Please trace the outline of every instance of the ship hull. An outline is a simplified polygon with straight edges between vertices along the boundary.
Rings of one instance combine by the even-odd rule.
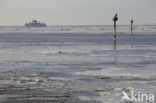
[[[46,27],[47,25],[43,23],[39,24],[35,24],[29,23],[31,24],[25,24],[26,27]]]

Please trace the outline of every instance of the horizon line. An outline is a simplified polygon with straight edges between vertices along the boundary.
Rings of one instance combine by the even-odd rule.
[[[113,24],[47,24],[47,28],[49,26],[113,26]],[[151,24],[145,23],[147,24],[134,24],[137,26],[141,25],[139,26],[143,25],[147,26],[145,25],[149,26],[147,25],[151,26],[150,25],[152,26],[156,26],[156,23]],[[24,24],[22,25],[20,25],[16,24],[18,25],[14,24],[15,25],[9,24],[2,25],[4,24],[0,25],[0,27],[5,26],[24,26]],[[128,26],[131,24],[118,24],[118,26]]]

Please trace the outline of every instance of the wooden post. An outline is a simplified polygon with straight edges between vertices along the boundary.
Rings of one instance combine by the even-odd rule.
[[[116,29],[117,25],[116,27],[116,21],[118,21],[117,12],[116,14],[113,18],[114,24],[114,37],[116,40]]]
[[[132,18],[131,23],[131,37],[133,33],[133,22],[134,22]]]

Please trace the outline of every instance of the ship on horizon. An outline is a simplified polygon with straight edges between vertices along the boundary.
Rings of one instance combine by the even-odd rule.
[[[31,21],[33,22],[27,23],[24,25],[27,27],[45,27],[48,26],[44,23],[41,23],[36,20]]]

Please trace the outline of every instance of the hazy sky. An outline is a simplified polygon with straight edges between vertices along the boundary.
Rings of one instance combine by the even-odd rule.
[[[75,25],[84,24],[82,25],[99,24],[112,24],[112,18],[117,11],[119,18],[118,24],[129,24],[131,18],[133,17],[136,24],[152,23],[156,23],[156,0],[0,0],[0,25],[22,25],[26,22],[28,22],[34,19],[40,20],[41,22],[45,22],[50,25],[62,24],[65,25]]]

